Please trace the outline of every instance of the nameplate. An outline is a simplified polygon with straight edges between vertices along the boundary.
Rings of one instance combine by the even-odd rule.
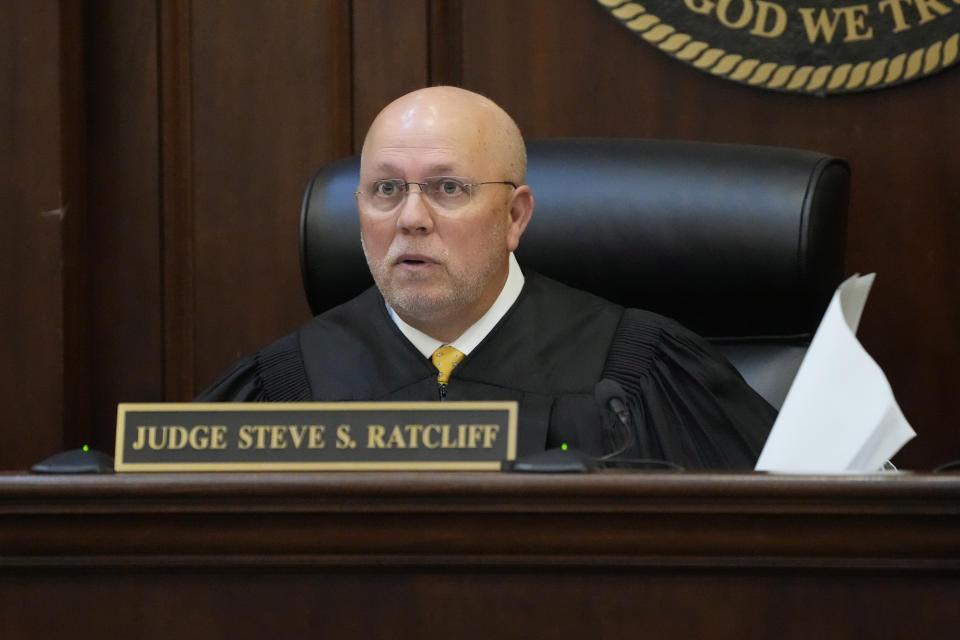
[[[115,471],[262,471],[285,470],[500,470],[502,460],[513,460],[516,455],[517,425],[517,403],[512,401],[452,402],[230,403],[174,403],[158,404],[122,403],[118,405],[115,457]]]

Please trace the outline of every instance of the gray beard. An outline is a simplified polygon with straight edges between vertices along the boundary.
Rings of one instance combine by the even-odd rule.
[[[480,271],[461,274],[450,274],[451,289],[437,294],[429,295],[402,287],[394,287],[390,280],[389,270],[399,255],[416,250],[409,246],[399,247],[392,246],[383,259],[378,261],[371,259],[361,236],[361,244],[370,271],[378,288],[389,306],[399,315],[407,321],[413,320],[432,321],[445,312],[466,308],[481,296],[487,283],[497,271],[498,265],[491,261]],[[442,259],[447,255],[437,256]]]

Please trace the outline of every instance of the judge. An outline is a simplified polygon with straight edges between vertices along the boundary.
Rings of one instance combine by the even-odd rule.
[[[457,87],[432,87],[406,94],[383,109],[373,122],[364,141],[356,197],[363,251],[376,285],[342,305],[317,316],[303,328],[241,361],[196,399],[203,401],[269,401],[516,400],[519,404],[518,455],[566,444],[598,457],[632,443],[623,456],[662,459],[690,469],[752,469],[775,416],[775,412],[706,341],[672,321],[647,311],[628,309],[522,269],[513,255],[534,212],[534,195],[525,182],[526,156],[521,132],[509,115],[487,98]],[[634,433],[627,440],[609,411],[595,401],[595,387],[604,378],[615,380],[623,389]]]

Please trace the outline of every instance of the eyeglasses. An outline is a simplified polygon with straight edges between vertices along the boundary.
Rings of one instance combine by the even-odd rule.
[[[464,178],[446,176],[427,177],[420,181],[406,181],[399,178],[378,180],[355,192],[356,197],[363,199],[363,203],[369,206],[371,212],[390,213],[402,204],[410,190],[410,185],[418,185],[422,196],[426,197],[429,202],[445,212],[455,211],[471,202],[473,191],[480,186],[490,184],[502,184],[517,188],[517,184],[511,181],[494,181],[472,182]]]

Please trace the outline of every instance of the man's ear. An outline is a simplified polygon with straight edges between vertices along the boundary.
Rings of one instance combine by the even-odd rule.
[[[531,218],[535,204],[534,198],[530,187],[526,185],[521,185],[513,192],[509,213],[510,217],[507,238],[508,250],[512,252],[516,250],[519,244],[519,240]]]

